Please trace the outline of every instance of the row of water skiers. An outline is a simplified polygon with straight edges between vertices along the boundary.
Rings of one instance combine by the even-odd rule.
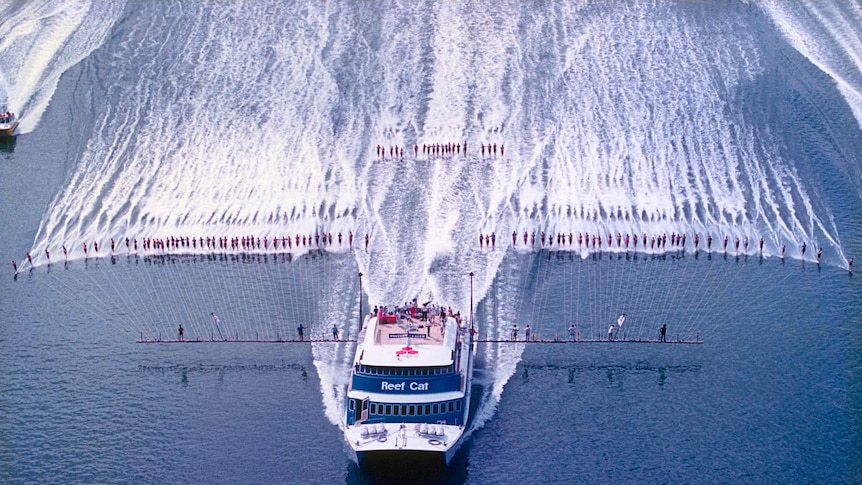
[[[446,156],[467,154],[467,141],[462,143],[448,143],[424,144],[422,145],[414,144],[414,157],[419,157],[420,148],[423,156]],[[387,159],[387,152],[389,159],[404,159],[404,146],[391,146],[377,145],[376,150],[377,158],[383,160]],[[499,155],[504,156],[505,149],[503,144],[490,143],[486,144],[482,143],[480,147],[482,157],[497,156],[499,147]]]
[[[570,232],[568,234],[546,235],[544,231],[540,231],[538,241],[541,247],[553,247],[555,239],[558,246],[573,246],[576,238],[578,246],[589,248],[602,250],[604,237],[596,234],[591,235],[587,232],[574,234]],[[646,250],[648,243],[650,249],[668,249],[668,234],[648,236],[645,232],[642,236],[642,247]],[[637,250],[638,246],[639,236],[635,234],[627,234],[617,233],[616,238],[616,244],[618,248],[632,249]],[[486,247],[494,249],[496,245],[496,234],[493,232],[489,234],[479,233],[479,244],[480,248]],[[685,248],[687,236],[685,233],[680,234],[672,233],[670,237],[670,248]],[[522,237],[525,247],[528,242],[528,235],[531,248],[535,248],[537,241],[537,235],[535,231],[530,234],[525,230]],[[747,252],[749,248],[749,239],[746,235],[742,240],[743,252]],[[607,247],[612,249],[614,241],[614,235],[607,234]],[[706,249],[711,252],[713,240],[712,236],[708,235],[706,241]],[[694,234],[694,250],[699,250],[700,238],[699,234]],[[517,248],[518,240],[517,231],[512,232],[512,246]],[[740,246],[740,239],[737,235],[734,242],[734,249],[738,255]],[[724,236],[722,244],[723,251],[726,252],[730,237]],[[761,255],[764,247],[764,240],[761,236],[758,244]],[[807,243],[803,242],[800,248],[803,257],[807,250]],[[821,246],[817,251],[816,256],[819,263],[823,251]],[[786,245],[782,244],[781,249],[781,257],[785,257]],[[853,257],[849,259],[849,269],[852,270]]]
[[[125,238],[124,244],[126,252],[151,251],[167,251],[185,249],[236,250],[270,250],[277,251],[282,250],[289,251],[294,248],[320,248],[333,247],[336,239],[332,233],[315,234],[275,237],[258,237],[250,236],[229,238],[225,237],[177,237],[173,236],[165,238]],[[85,258],[92,254],[100,256],[100,245],[97,240],[88,245],[85,241],[81,246]],[[337,243],[340,248],[346,243],[352,251],[354,243],[354,235],[351,230],[345,239],[341,232],[337,233]],[[120,245],[111,237],[110,242],[110,254],[114,255]],[[61,247],[64,259],[67,259],[71,251],[65,244]],[[44,254],[49,265],[51,261],[51,251],[46,248]],[[364,239],[364,247],[367,252],[370,236],[366,233]],[[33,256],[27,252],[27,262],[33,265]],[[17,263],[13,259],[12,264],[16,274],[18,270]]]
[[[152,251],[169,251],[182,249],[291,251],[295,248],[321,248],[334,247],[336,240],[339,247],[343,247],[345,242],[352,251],[354,244],[354,234],[350,230],[346,239],[340,231],[335,237],[332,233],[297,234],[293,236],[271,237],[246,236],[242,237],[188,237],[144,238],[124,238],[125,252]],[[574,246],[575,240],[579,248],[602,250],[605,238],[597,234],[584,233],[547,235],[541,230],[538,236],[535,230],[530,234],[524,230],[522,237],[523,245],[535,248],[537,243],[543,248],[552,248],[556,240],[557,247]],[[617,248],[638,249],[639,239],[644,250],[651,249],[686,248],[687,235],[674,233],[649,236],[645,233],[640,237],[635,234],[618,234],[615,239]],[[496,245],[496,233],[479,234],[479,247],[494,249]],[[85,258],[92,254],[100,255],[100,244],[95,240],[90,246],[85,241],[81,246]],[[748,253],[749,239],[746,235],[742,240],[737,236],[734,241],[734,249],[738,255],[741,243],[744,252]],[[114,255],[119,245],[112,237],[110,243],[110,254]],[[708,234],[706,241],[706,251],[712,251],[713,237]],[[695,233],[693,238],[695,251],[699,250],[700,235]],[[614,237],[609,233],[605,241],[609,249],[613,247]],[[723,252],[727,252],[730,237],[724,236],[722,243]],[[512,232],[512,246],[517,247],[519,238],[517,232]],[[61,247],[64,258],[68,258],[70,251],[65,244]],[[370,236],[367,232],[364,237],[364,249],[368,250]],[[44,253],[47,263],[51,264],[51,252],[46,248]],[[761,236],[758,242],[760,253],[763,254],[764,240]],[[807,250],[807,243],[803,242],[800,248],[803,258]],[[819,247],[816,254],[817,262],[821,260],[823,249]],[[853,258],[848,259],[848,271],[852,272]],[[27,252],[27,261],[33,266],[33,256]],[[13,272],[18,273],[18,264],[12,260]],[[781,258],[785,257],[786,245],[781,245]]]

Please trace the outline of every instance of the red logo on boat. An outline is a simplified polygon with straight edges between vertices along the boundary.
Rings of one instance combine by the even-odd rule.
[[[396,355],[400,356],[403,355],[415,355],[419,353],[419,351],[415,350],[411,347],[410,346],[406,346],[401,349],[402,350],[396,351]]]

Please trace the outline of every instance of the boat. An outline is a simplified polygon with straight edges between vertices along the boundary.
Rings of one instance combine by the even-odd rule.
[[[384,462],[411,463],[436,463],[448,466],[466,437],[470,419],[471,382],[476,341],[474,329],[456,311],[429,303],[418,305],[415,300],[397,308],[378,307],[365,316],[359,338],[347,391],[346,418],[344,434],[361,469],[367,464]]]
[[[17,118],[14,113],[7,111],[0,114],[0,136],[13,136],[19,122]]]

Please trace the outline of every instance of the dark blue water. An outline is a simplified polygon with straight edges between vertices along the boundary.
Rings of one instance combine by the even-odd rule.
[[[251,7],[263,37],[274,36],[266,19],[292,18],[288,45],[300,53],[286,61],[276,45],[269,57],[231,52],[241,66],[261,63],[259,72],[216,70],[188,61],[193,49],[159,40],[180,28],[156,14],[193,17],[187,39],[204,38],[223,13],[204,3],[128,5],[103,43],[64,73],[35,129],[0,145],[0,256],[8,270],[0,285],[0,483],[366,483],[399,481],[399,477],[364,474],[351,462],[338,425],[351,344],[231,343],[141,344],[139,338],[173,338],[177,324],[184,323],[188,339],[292,338],[296,323],[306,322],[312,335],[326,335],[334,321],[348,338],[358,330],[358,271],[366,272],[363,306],[431,288],[454,303],[466,303],[467,269],[480,273],[482,292],[475,317],[482,337],[505,336],[511,323],[530,323],[541,338],[562,335],[576,322],[584,338],[601,338],[621,311],[628,314],[622,331],[627,338],[654,339],[665,321],[670,339],[701,339],[702,345],[603,343],[480,346],[475,381],[481,399],[474,432],[449,470],[409,478],[414,483],[739,483],[859,483],[862,477],[862,283],[845,269],[847,257],[862,254],[862,132],[833,80],[787,43],[761,10],[734,3],[627,8],[600,5],[579,12],[584,24],[540,2],[551,23],[517,8],[516,43],[525,53],[524,65],[561,62],[582,31],[598,52],[579,51],[609,88],[582,103],[602,128],[530,111],[567,91],[568,100],[582,92],[549,72],[501,75],[502,95],[488,96],[479,78],[494,78],[511,53],[479,38],[468,44],[487,69],[463,86],[455,73],[443,73],[454,82],[427,81],[446,66],[433,57],[477,28],[476,5],[446,4],[438,8],[469,11],[467,26],[427,24],[428,4],[387,15],[342,3],[322,16],[334,40],[326,41],[315,16],[301,5]],[[414,130],[450,134],[443,94],[451,83],[452,111],[471,113],[464,129],[474,146],[493,134],[512,139],[513,160],[490,171],[478,165],[392,165],[393,181],[359,163],[325,162],[320,186],[316,166],[291,165],[288,180],[310,181],[322,198],[284,218],[266,203],[272,170],[253,174],[276,145],[257,135],[243,145],[232,135],[216,136],[194,100],[229,96],[209,75],[248,86],[298,82],[294,73],[304,71],[315,95],[250,90],[262,101],[240,105],[260,133],[278,126],[292,155],[304,129],[337,141],[375,130],[338,121],[359,114],[364,103],[390,104],[385,124],[415,109]],[[199,229],[267,233],[304,224],[375,233],[371,252],[342,250],[294,255],[222,254],[80,258],[63,265],[53,242],[66,235],[78,244],[104,229],[103,246],[126,214],[134,234],[195,234]],[[512,251],[504,235],[495,249],[474,255],[476,230],[506,234],[527,225],[541,226],[668,231],[679,226],[738,234],[769,233],[767,255],[683,251],[582,254],[569,251]],[[573,167],[586,173],[608,174],[618,167],[567,155],[566,143],[536,148],[548,133],[530,133],[532,124],[577,140],[598,136],[608,148],[652,125],[650,146],[663,153],[654,173],[684,173],[713,185],[653,186],[641,180],[646,166],[631,162],[628,174],[601,182],[597,217],[566,218],[567,194],[585,190],[578,182],[556,185]],[[644,223],[609,215],[616,189],[627,186],[657,194],[632,205],[680,210]],[[660,54],[664,48],[681,57],[676,22],[716,57],[676,64]],[[461,180],[404,199],[400,175],[444,178],[449,169]],[[435,222],[455,234],[442,243],[417,223],[396,233],[397,211],[435,216]],[[621,93],[639,93],[654,110],[651,121],[619,129],[609,126],[617,116],[634,117],[637,102]],[[694,161],[732,147],[740,171],[726,172],[723,165],[678,162],[673,144]],[[13,277],[8,261],[45,248],[52,247],[53,265],[40,264]],[[397,53],[401,88],[388,78],[354,77]],[[167,102],[177,124],[171,130],[135,113]],[[824,264],[799,259],[797,241],[816,241],[828,249]],[[657,67],[663,62],[691,92],[665,93]],[[732,211],[736,200],[718,185],[740,186],[745,212],[736,216],[715,216],[711,211]],[[608,44],[596,29],[634,28],[623,44]],[[344,54],[365,41],[382,54],[373,62]],[[303,128],[271,120],[283,109],[306,115]],[[177,76],[162,84],[139,66],[163,69]],[[249,155],[245,162],[218,158],[218,147]],[[377,18],[387,20],[376,29],[337,29]],[[225,46],[261,47],[237,32]],[[129,167],[144,171],[160,168],[128,186]],[[455,185],[451,201],[434,202],[434,192]],[[336,87],[320,81],[317,51]],[[210,180],[221,194],[208,198],[197,180]],[[200,55],[212,64],[226,53],[215,47]],[[671,23],[633,21],[641,10]],[[369,192],[350,199],[352,176]],[[703,119],[723,115],[715,131],[704,131]],[[620,77],[639,64],[647,80]],[[501,185],[508,177],[523,181],[510,195]],[[505,27],[505,16],[485,5],[490,19]],[[210,152],[205,164],[190,149],[197,145]],[[604,147],[596,159],[614,159],[619,153]],[[693,116],[671,117],[676,102]],[[792,257],[775,257],[782,241]],[[428,69],[424,77],[408,73],[417,65]],[[497,116],[513,123],[493,131]],[[212,208],[224,209],[224,218],[209,218]],[[219,328],[208,318],[211,311],[221,316]],[[782,179],[799,188],[783,192]],[[711,84],[723,95],[710,99]]]

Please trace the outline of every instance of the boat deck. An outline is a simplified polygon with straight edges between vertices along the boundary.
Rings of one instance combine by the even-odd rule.
[[[383,315],[376,326],[374,341],[376,345],[406,345],[409,337],[413,343],[428,345],[442,345],[444,341],[444,332],[440,315],[428,315],[427,320],[423,320],[421,313],[417,312],[415,317],[408,314],[399,316],[393,314]]]

